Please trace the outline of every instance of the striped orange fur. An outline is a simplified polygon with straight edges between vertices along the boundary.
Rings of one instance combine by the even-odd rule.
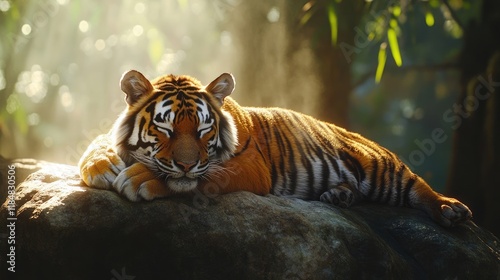
[[[120,86],[126,95],[127,107],[108,134],[98,137],[89,147],[79,162],[82,179],[91,187],[114,189],[132,201],[146,200],[199,190],[206,193],[228,193],[238,191],[248,191],[260,195],[271,194],[298,198],[306,200],[319,200],[346,208],[363,200],[398,206],[406,206],[423,210],[435,221],[445,226],[450,226],[470,219],[472,215],[468,207],[455,199],[438,194],[420,177],[412,172],[395,154],[358,134],[294,111],[277,108],[258,108],[242,107],[230,97],[235,85],[232,75],[224,73],[207,86],[188,76],[162,76],[150,82],[141,73],[132,70],[123,75]]]

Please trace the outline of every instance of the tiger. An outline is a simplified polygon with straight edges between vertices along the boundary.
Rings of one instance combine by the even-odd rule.
[[[471,219],[472,213],[466,205],[454,198],[447,197],[434,191],[423,179],[411,171],[394,153],[374,142],[338,126],[292,110],[277,108],[245,107],[239,105],[230,95],[235,87],[235,80],[232,74],[224,73],[204,87],[198,79],[185,75],[164,75],[150,81],[141,73],[134,69],[123,74],[120,83],[127,105],[108,133],[98,136],[89,146],[82,156],[78,164],[82,180],[90,187],[101,189],[111,189],[131,201],[146,201],[199,191],[203,193],[222,194],[245,191],[264,196],[268,194],[310,201],[319,201],[346,208],[363,201],[421,209],[433,220],[444,227],[450,227]]]

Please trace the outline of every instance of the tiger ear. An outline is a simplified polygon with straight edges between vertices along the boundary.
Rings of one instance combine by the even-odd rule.
[[[135,70],[130,70],[122,75],[120,82],[121,89],[126,95],[126,102],[130,105],[135,104],[143,95],[147,95],[153,91],[153,87],[148,79],[144,77],[141,73]]]
[[[224,98],[230,95],[233,91],[235,87],[235,82],[234,78],[232,74],[226,73],[224,73],[221,75],[209,84],[205,89],[207,92],[212,94],[220,103],[222,106]]]

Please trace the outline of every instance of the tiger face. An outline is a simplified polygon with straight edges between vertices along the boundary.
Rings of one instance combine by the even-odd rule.
[[[119,154],[128,165],[140,161],[159,178],[165,181],[169,188],[177,192],[184,192],[192,190],[197,187],[199,180],[216,174],[221,163],[228,160],[233,154],[237,145],[237,133],[233,118],[221,109],[225,97],[229,95],[234,89],[234,80],[231,74],[224,74],[205,87],[191,77],[170,75],[162,77],[150,82],[141,73],[132,70],[124,74],[121,80],[121,87],[126,96],[128,107],[117,122],[114,129],[116,145]]]

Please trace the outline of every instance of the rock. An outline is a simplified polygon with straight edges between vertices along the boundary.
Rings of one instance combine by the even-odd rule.
[[[42,169],[32,174],[16,190],[16,202],[17,218],[14,231],[15,274],[18,279],[500,279],[500,244],[496,237],[471,222],[449,229],[442,228],[418,210],[366,204],[342,210],[320,202],[309,202],[269,195],[264,197],[245,192],[207,197],[199,193],[192,196],[177,197],[149,202],[132,203],[123,199],[113,192],[86,188],[81,181],[76,167],[45,163]],[[4,225],[1,229],[0,257],[1,279],[14,274],[8,271],[10,246],[5,242],[13,233]],[[7,201],[0,210],[0,220],[10,222]]]

